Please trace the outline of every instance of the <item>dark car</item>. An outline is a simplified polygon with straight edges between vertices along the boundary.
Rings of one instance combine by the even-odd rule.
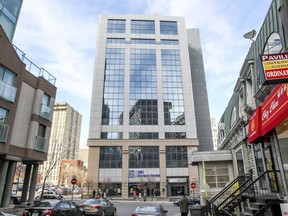
[[[83,210],[85,214],[85,215],[110,216],[116,216],[117,209],[116,208],[113,203],[106,199],[90,199],[86,201],[80,206]]]
[[[195,197],[187,197],[188,200],[190,205],[200,205],[200,199]],[[177,199],[179,200],[176,200],[172,203],[175,205],[179,206],[180,200],[182,199]]]
[[[59,216],[57,215],[66,216],[72,216],[70,215],[77,216],[83,216],[84,214],[83,210],[77,204],[72,201],[66,200],[45,200],[32,207],[26,208],[23,212],[22,216],[35,216],[33,215],[42,216]]]
[[[13,194],[10,196],[11,203],[16,204],[20,204],[20,201],[21,197],[19,195]]]
[[[164,209],[162,205],[152,204],[145,204],[137,206],[133,213],[132,212],[131,216],[142,216],[146,215],[153,216],[166,216],[166,214],[168,211]]]

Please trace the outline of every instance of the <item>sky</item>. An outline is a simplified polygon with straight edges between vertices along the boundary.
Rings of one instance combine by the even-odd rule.
[[[25,53],[27,58],[37,65],[44,68],[57,79],[56,83],[57,91],[56,102],[67,102],[82,115],[82,125],[80,143],[81,148],[86,146],[88,137],[93,74],[96,49],[97,23],[99,14],[155,14],[167,16],[181,16],[185,17],[187,28],[199,28],[200,33],[209,103],[210,115],[215,115],[218,122],[228,104],[245,58],[253,41],[242,38],[244,34],[254,29],[259,32],[272,0],[223,0],[219,1],[215,0],[60,0],[24,0],[13,41],[13,43]]]

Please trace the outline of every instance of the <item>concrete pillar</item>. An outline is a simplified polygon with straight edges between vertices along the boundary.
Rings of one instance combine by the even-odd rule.
[[[39,165],[37,164],[36,163],[33,167],[32,175],[31,180],[29,192],[29,196],[28,200],[29,202],[33,202],[34,200],[35,192],[36,188],[37,180]]]
[[[159,148],[160,156],[159,154],[160,170],[160,196],[163,197],[167,197],[166,179],[167,174],[166,171],[166,154],[165,145],[160,145],[160,150]]]
[[[23,186],[21,198],[21,203],[24,202],[28,201],[27,200],[28,191],[30,179],[32,165],[27,164],[26,166],[25,173],[24,181]]]
[[[129,164],[129,151],[128,146],[124,145],[122,151],[123,152],[122,157],[123,155],[122,162],[123,160],[122,167],[122,198],[128,198],[129,194],[129,189],[128,185],[129,179],[128,180]]]
[[[8,166],[9,162],[5,160],[2,160],[0,167],[0,207],[3,207],[1,206],[3,195],[5,185],[7,170],[8,170]]]
[[[8,167],[7,173],[5,186],[4,193],[2,193],[6,195],[7,196],[3,196],[2,199],[2,207],[9,207],[10,201],[10,197],[13,185],[13,180],[15,172],[16,166],[17,161],[10,161]]]

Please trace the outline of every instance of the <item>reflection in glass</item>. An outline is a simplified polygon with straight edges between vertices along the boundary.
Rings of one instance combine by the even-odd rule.
[[[167,168],[173,168],[188,167],[187,146],[166,146],[166,164]]]
[[[122,147],[120,146],[101,146],[100,149],[100,153],[99,168],[122,168]]]
[[[107,32],[110,33],[125,33],[126,26],[126,22],[125,20],[117,19],[109,19],[108,21]]]
[[[165,139],[186,139],[186,132],[165,132]]]
[[[129,168],[159,168],[159,147],[157,146],[130,146],[129,149]]]
[[[178,35],[177,24],[177,22],[175,21],[160,21],[160,32],[161,34],[174,35]]]
[[[131,20],[131,33],[142,34],[155,34],[155,24],[153,20]]]
[[[163,89],[164,111],[164,121],[165,125],[185,125],[184,104],[183,94],[182,79],[182,75],[180,63],[180,55],[179,50],[165,50],[161,50],[162,70]]]
[[[104,89],[104,93],[102,111],[102,125],[123,125],[123,117],[122,115],[124,107],[124,76],[125,54],[125,50],[121,48],[106,48],[106,65],[105,72]]]
[[[129,123],[131,125],[158,125],[158,114],[157,91],[157,83],[156,60],[156,51],[152,49],[131,49],[130,74],[130,99],[129,106],[130,104]]]
[[[129,139],[158,139],[158,137],[159,137],[157,132],[130,132],[129,135]]]
[[[101,132],[101,139],[122,139],[123,137],[123,132]]]

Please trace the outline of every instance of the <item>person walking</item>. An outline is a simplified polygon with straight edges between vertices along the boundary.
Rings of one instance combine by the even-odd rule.
[[[181,216],[188,216],[189,208],[189,202],[186,196],[186,195],[185,193],[182,199],[181,199],[179,204],[180,208]]]

